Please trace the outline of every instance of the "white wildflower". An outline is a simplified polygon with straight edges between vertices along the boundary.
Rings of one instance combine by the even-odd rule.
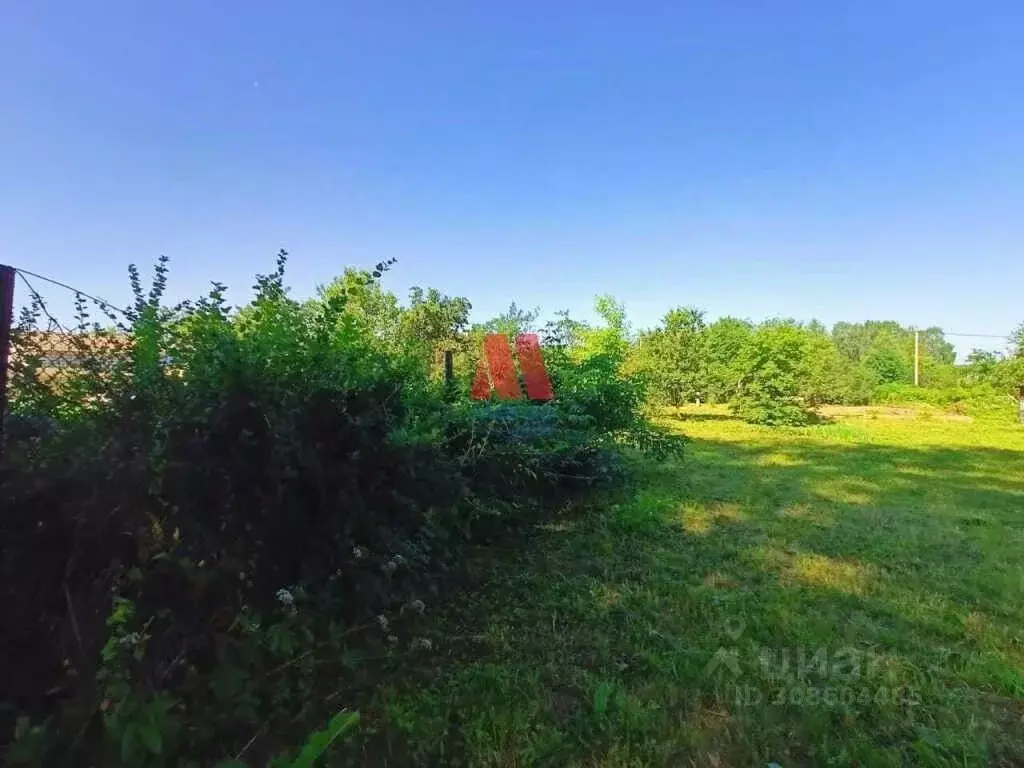
[[[377,616],[377,622],[381,629],[388,632],[389,626],[389,621],[385,615],[382,614]]]
[[[386,639],[388,645],[392,647],[398,645],[398,638],[394,635],[388,635]]]
[[[423,615],[425,611],[425,605],[423,601],[418,599],[415,599],[409,603],[409,608],[414,612],[419,615]]]
[[[289,606],[293,606],[295,602],[294,595],[289,590],[282,588],[277,591],[276,598],[282,605]]]
[[[352,555],[355,560],[360,560],[366,557],[367,552],[363,547],[359,546],[355,546],[352,550]]]
[[[411,644],[411,648],[415,649],[432,650],[432,643],[430,639],[424,638],[415,638]]]

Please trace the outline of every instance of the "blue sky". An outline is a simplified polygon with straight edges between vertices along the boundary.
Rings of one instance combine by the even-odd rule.
[[[9,4],[0,27],[0,173],[0,259],[120,301],[126,294],[125,265],[170,255],[172,294],[193,295],[214,279],[230,284],[236,302],[281,245],[291,250],[290,283],[300,297],[348,266],[399,258],[385,285],[402,295],[414,283],[470,297],[480,320],[515,302],[588,316],[594,294],[611,292],[625,302],[635,325],[650,325],[674,304],[699,305],[715,316],[884,319],[970,332],[1006,334],[1024,318],[1024,45],[1024,5],[1017,0],[983,2],[803,0],[628,2],[391,2],[387,0],[294,2],[64,2]],[[957,339],[961,351],[993,341]]]

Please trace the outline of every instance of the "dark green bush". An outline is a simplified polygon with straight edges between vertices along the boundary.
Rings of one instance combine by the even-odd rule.
[[[133,271],[136,303],[124,324],[125,354],[101,372],[84,370],[76,388],[47,393],[25,369],[19,419],[53,418],[48,434],[13,441],[0,466],[0,607],[6,619],[0,637],[0,674],[5,681],[3,741],[14,741],[7,759],[35,764],[208,765],[237,758],[263,763],[284,745],[298,743],[340,709],[354,709],[374,680],[365,655],[387,656],[412,641],[409,628],[469,543],[526,527],[624,471],[616,448],[624,441],[655,447],[669,445],[640,415],[642,392],[607,359],[556,360],[554,375],[565,396],[548,405],[448,403],[430,373],[431,354],[404,344],[384,345],[370,313],[347,311],[347,293],[336,289],[319,301],[298,303],[286,295],[283,253],[276,271],[257,280],[255,300],[237,312],[224,305],[222,285],[198,301],[167,310],[160,303],[167,268],[161,264],[153,291],[145,296]]]

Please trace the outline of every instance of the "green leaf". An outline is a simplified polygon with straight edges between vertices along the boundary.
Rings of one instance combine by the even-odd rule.
[[[311,734],[299,755],[291,764],[291,768],[312,768],[316,761],[330,746],[338,737],[355,726],[359,721],[360,717],[358,712],[341,711],[331,719],[326,730],[315,731]]]
[[[608,704],[611,696],[614,691],[614,684],[603,680],[597,687],[594,694],[594,709],[597,714],[604,714],[607,710]]]
[[[155,755],[159,755],[162,750],[162,733],[158,724],[155,721],[151,720],[138,728],[139,736],[144,745],[149,752]]]
[[[130,764],[137,751],[138,742],[137,733],[137,727],[135,723],[129,723],[122,734],[121,739],[121,759],[123,763]]]

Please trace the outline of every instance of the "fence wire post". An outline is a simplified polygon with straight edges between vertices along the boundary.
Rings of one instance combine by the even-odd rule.
[[[0,265],[0,456],[3,455],[6,439],[6,422],[8,403],[8,374],[11,346],[11,331],[13,319],[13,309],[15,274],[15,268],[5,265]]]

